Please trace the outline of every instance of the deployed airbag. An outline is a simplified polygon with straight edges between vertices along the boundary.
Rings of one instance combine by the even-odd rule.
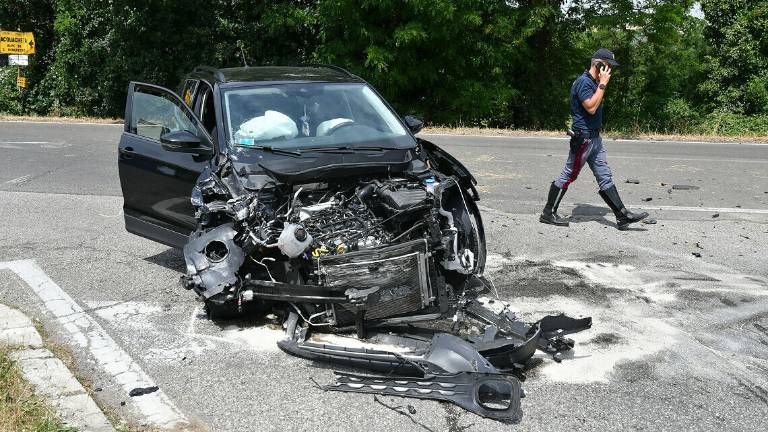
[[[296,124],[291,118],[284,114],[276,111],[268,110],[262,116],[256,117],[249,120],[240,125],[239,129],[234,136],[237,144],[245,145],[254,144],[254,141],[264,141],[279,138],[292,139],[298,135],[298,130]]]

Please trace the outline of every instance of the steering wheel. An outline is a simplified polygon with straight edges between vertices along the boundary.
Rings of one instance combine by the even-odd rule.
[[[357,124],[353,121],[349,121],[347,122],[343,122],[336,125],[326,131],[325,136],[329,136],[335,133],[339,130],[345,127],[355,125]]]

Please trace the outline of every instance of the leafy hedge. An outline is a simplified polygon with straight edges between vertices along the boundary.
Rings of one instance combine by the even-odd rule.
[[[195,65],[229,66],[271,64],[334,63],[345,67],[371,81],[401,112],[418,114],[433,124],[544,129],[561,128],[568,119],[568,93],[572,80],[588,66],[590,54],[599,46],[612,48],[622,65],[611,81],[605,112],[607,126],[613,130],[768,135],[768,35],[768,0],[701,0],[705,20],[690,15],[694,0],[570,0],[350,0],[273,0],[268,2],[236,0],[163,0],[94,2],[86,0],[0,0],[0,29],[35,31],[39,50],[26,72],[31,87],[20,96],[14,85],[15,68],[0,71],[0,112],[121,117],[128,80],[150,81],[174,88]]]

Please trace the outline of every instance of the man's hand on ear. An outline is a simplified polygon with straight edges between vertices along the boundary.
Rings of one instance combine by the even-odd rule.
[[[600,65],[599,72],[599,83],[607,85],[611,77],[611,73],[612,71],[610,67],[606,65]]]

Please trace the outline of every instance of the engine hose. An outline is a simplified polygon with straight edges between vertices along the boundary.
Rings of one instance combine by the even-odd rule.
[[[419,222],[410,228],[391,240],[391,242],[394,242],[412,232],[416,229],[423,226],[423,222]]]
[[[291,306],[295,309],[297,313],[302,319],[304,321],[311,326],[330,326],[333,324],[329,323],[313,323],[308,319],[304,317],[304,316],[298,307],[294,303],[290,303]]]

